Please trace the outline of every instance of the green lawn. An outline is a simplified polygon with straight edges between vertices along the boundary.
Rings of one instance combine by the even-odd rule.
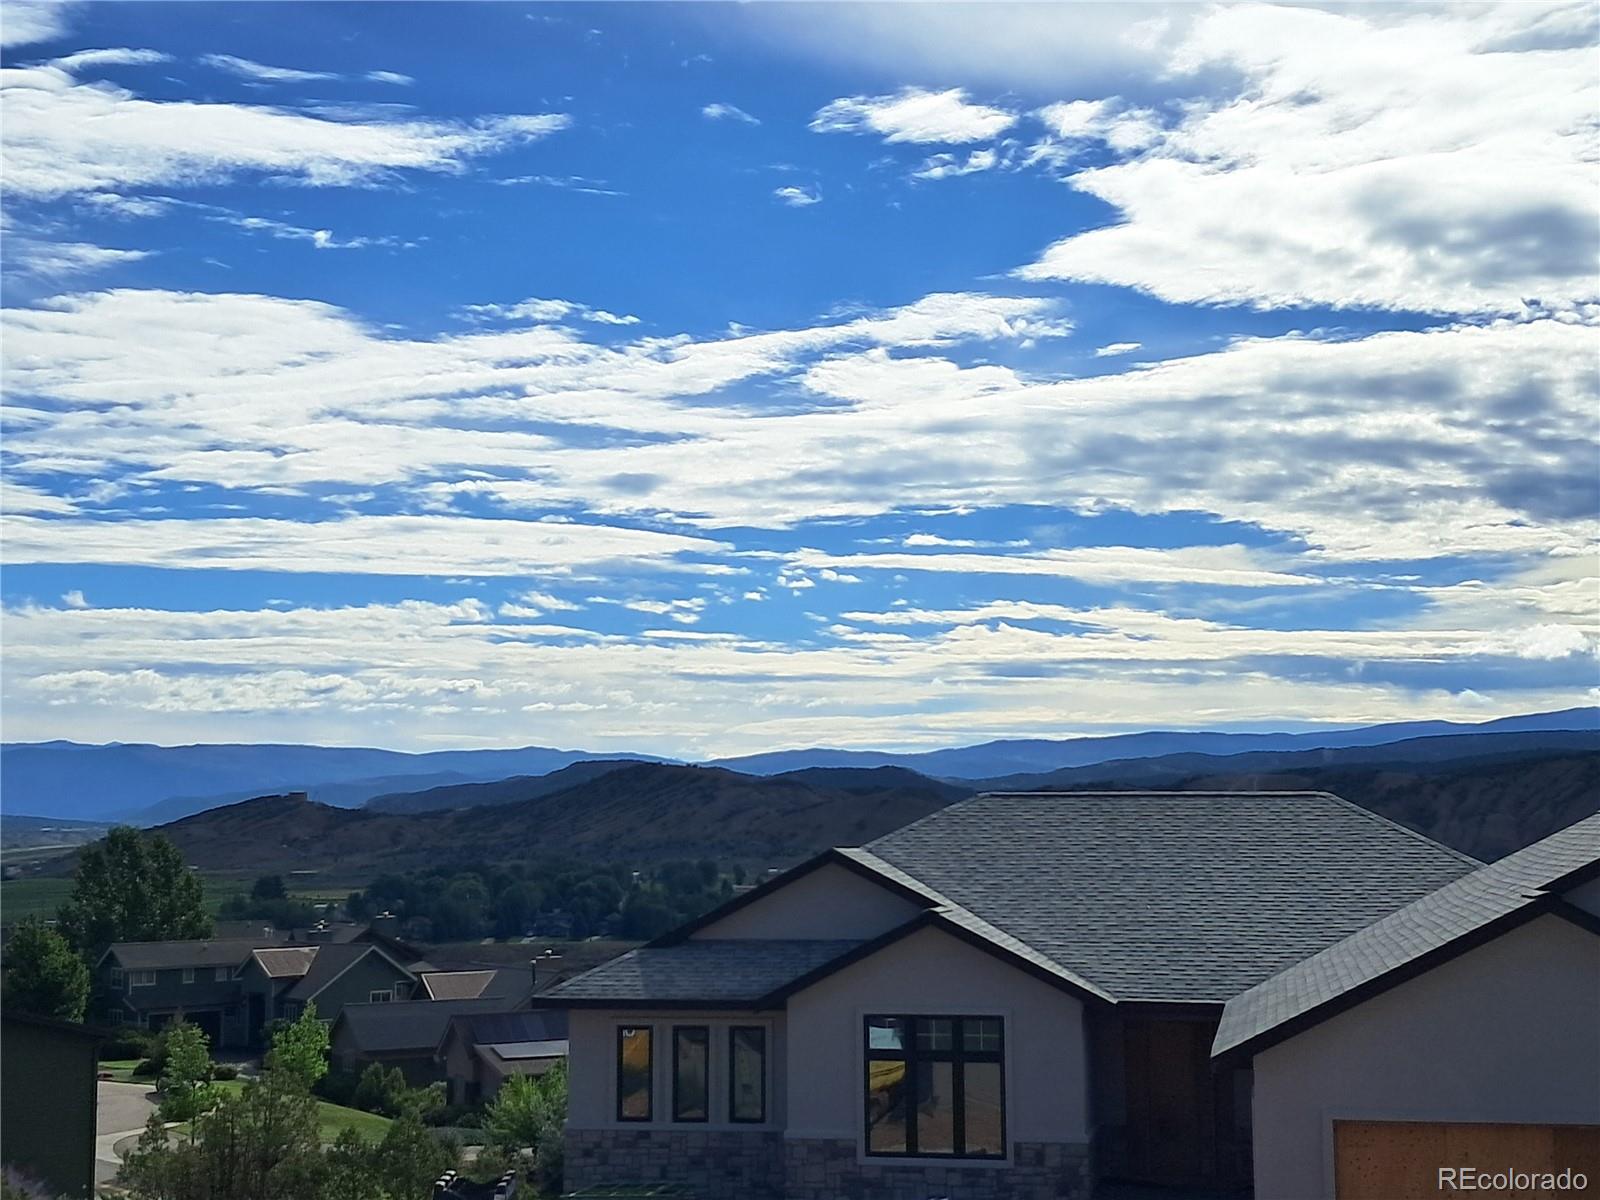
[[[344,1129],[351,1128],[365,1141],[374,1142],[381,1140],[391,1123],[390,1118],[318,1100],[319,1133],[323,1141],[331,1143]],[[236,1093],[242,1089],[244,1081],[218,1081],[211,1086],[218,1089]]]
[[[51,919],[71,892],[72,879],[59,877],[31,877],[0,882],[0,918],[8,925],[30,916]],[[235,875],[202,876],[205,906],[214,917],[223,901],[236,893],[249,891],[255,877]]]
[[[126,1082],[154,1082],[147,1077],[143,1077],[135,1081],[133,1074],[133,1068],[142,1060],[132,1059],[125,1060],[101,1060],[98,1064],[97,1071],[102,1072],[109,1072],[113,1081]]]

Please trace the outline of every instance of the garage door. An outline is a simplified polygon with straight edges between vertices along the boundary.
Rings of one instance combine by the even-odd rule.
[[[1436,1200],[1456,1193],[1481,1199],[1556,1200],[1575,1197],[1600,1198],[1600,1125],[1568,1125],[1334,1121],[1335,1187],[1338,1200]],[[1556,1187],[1546,1186],[1545,1175],[1555,1176]],[[1456,1176],[1440,1175],[1441,1168],[1454,1169]],[[1581,1175],[1585,1186],[1573,1187]],[[1469,1171],[1477,1172],[1468,1183]]]

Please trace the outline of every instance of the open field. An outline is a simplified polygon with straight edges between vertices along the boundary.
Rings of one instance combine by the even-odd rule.
[[[30,916],[53,918],[60,905],[67,899],[72,887],[72,879],[59,877],[31,877],[0,882],[0,920],[9,925]],[[203,877],[204,896],[207,909],[214,915],[224,900],[238,892],[248,892],[255,877],[230,874]]]

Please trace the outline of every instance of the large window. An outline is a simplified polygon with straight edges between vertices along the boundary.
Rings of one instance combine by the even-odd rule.
[[[680,1026],[673,1028],[673,1120],[681,1122],[703,1122],[709,1120],[709,1029],[704,1026]]]
[[[653,1065],[652,1030],[649,1026],[621,1026],[618,1030],[617,1087],[617,1120],[622,1121],[636,1121],[649,1122],[652,1118],[652,1087]]]
[[[763,1123],[766,1119],[766,1029],[760,1026],[735,1026],[729,1028],[729,1120],[741,1123]]]
[[[154,986],[157,982],[155,970],[136,970],[129,973],[129,982],[131,987],[148,986]]]
[[[1003,1036],[1002,1021],[995,1017],[867,1016],[865,1019],[865,1136],[868,1155],[997,1158],[1005,1155]]]

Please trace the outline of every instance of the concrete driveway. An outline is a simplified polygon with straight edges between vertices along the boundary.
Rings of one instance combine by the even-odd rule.
[[[153,1085],[100,1081],[97,1086],[96,1165],[96,1183],[106,1183],[113,1180],[121,1164],[114,1151],[115,1144],[124,1137],[142,1132],[150,1115],[155,1109]]]

